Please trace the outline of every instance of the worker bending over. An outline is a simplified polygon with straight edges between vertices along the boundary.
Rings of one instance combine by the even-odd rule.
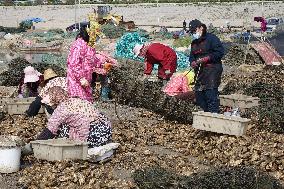
[[[175,51],[171,48],[165,45],[158,43],[146,43],[142,44],[136,44],[133,50],[133,53],[137,56],[139,56],[145,58],[145,65],[144,78],[147,78],[151,73],[155,64],[158,64],[158,78],[162,80],[169,80],[170,78],[176,70],[177,66],[177,56]]]

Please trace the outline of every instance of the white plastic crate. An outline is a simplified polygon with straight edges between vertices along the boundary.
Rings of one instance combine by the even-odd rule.
[[[0,86],[0,106],[2,111],[6,112],[6,102],[8,102],[13,96],[16,93],[17,87],[11,86],[13,87]]]
[[[8,87],[4,86],[0,86],[0,97],[12,97],[15,93],[17,89],[17,87],[15,86]]]
[[[261,100],[257,97],[255,97],[239,94],[232,94],[230,95],[221,95],[219,96],[220,100],[220,104],[223,106],[233,107],[239,107],[241,109],[245,109],[254,107],[259,105],[259,100]]]
[[[34,155],[37,159],[41,159],[51,161],[58,161],[67,159],[71,160],[80,159],[85,160],[87,159],[88,151],[88,143],[86,142],[74,141],[67,139],[52,139],[48,140],[39,140],[33,141],[31,142],[34,154]]]
[[[249,128],[249,122],[251,121],[250,119],[233,116],[226,116],[222,114],[221,114],[200,111],[198,112],[193,112],[193,127],[197,129],[209,131],[213,132],[239,136],[244,135]]]
[[[17,114],[24,114],[27,109],[28,111],[28,109],[30,105],[35,99],[35,97],[30,97],[28,98],[15,98],[9,99],[6,103],[6,107],[8,114],[12,115]],[[42,107],[39,112],[40,113],[44,113],[44,111]]]

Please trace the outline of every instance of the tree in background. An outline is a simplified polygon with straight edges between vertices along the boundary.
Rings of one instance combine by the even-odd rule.
[[[37,5],[43,5],[43,0],[35,0],[34,4]]]
[[[13,0],[4,0],[3,3],[4,6],[13,6],[14,5]]]
[[[75,0],[66,0],[66,4],[69,5],[74,5],[75,4]]]

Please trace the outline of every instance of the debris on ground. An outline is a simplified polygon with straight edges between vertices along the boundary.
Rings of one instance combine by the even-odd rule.
[[[166,188],[179,189],[199,188],[206,189],[233,189],[237,188],[246,189],[253,189],[259,187],[269,189],[280,189],[283,187],[278,180],[274,178],[263,172],[253,168],[239,166],[241,167],[236,167],[216,168],[197,173],[190,176],[181,176],[171,171],[158,167],[150,167],[140,170],[136,170],[133,175],[135,183],[137,184],[140,189]]]
[[[111,89],[116,99],[120,103],[125,104],[136,107],[141,107],[163,115],[166,119],[170,120],[174,120],[183,123],[192,123],[192,112],[198,110],[197,106],[193,104],[192,100],[182,100],[175,97],[167,96],[163,91],[162,93],[163,82],[158,81],[154,82],[146,80],[141,81],[143,74],[144,65],[140,63],[135,61],[126,60],[122,60],[119,68],[115,68],[110,74],[110,77],[112,81],[111,85]]]
[[[36,117],[32,118],[26,118],[22,115],[15,115],[11,116],[7,115],[1,120],[0,125],[1,125],[0,129],[0,134],[12,135],[20,137],[22,141],[26,142],[26,143],[30,141],[35,139],[39,132],[44,128],[46,120],[46,118],[44,115],[40,115]]]
[[[227,53],[224,57],[223,59],[223,63],[224,65],[235,66],[239,66],[243,64],[255,65],[256,64],[265,64],[265,63],[258,53],[251,47],[245,44],[232,44]]]
[[[28,186],[31,188],[36,188],[36,186],[55,187],[76,187],[87,188],[90,186],[98,188],[117,188],[118,185],[122,188],[135,188],[135,182],[128,177],[136,170],[159,165],[164,168],[170,167],[178,174],[187,176],[206,170],[211,167],[220,166],[253,166],[274,176],[279,180],[284,181],[284,176],[283,172],[284,168],[283,156],[284,148],[282,144],[284,143],[284,138],[282,134],[277,134],[264,131],[259,131],[253,128],[247,132],[246,136],[238,137],[219,134],[196,130],[189,125],[178,124],[173,122],[167,122],[158,115],[145,109],[107,103],[101,103],[97,102],[96,107],[102,110],[107,116],[111,118],[113,127],[113,141],[121,143],[120,146],[111,160],[103,164],[95,164],[87,162],[77,161],[55,162],[40,161],[31,156],[27,156],[23,161],[24,166],[19,173],[20,181],[23,186]],[[22,116],[7,116],[0,124],[0,134],[17,135],[26,142],[33,140],[45,125],[46,121],[44,116],[39,115],[32,119],[26,119]],[[121,118],[117,120],[116,113]],[[124,175],[120,174],[122,172],[126,173]]]
[[[253,74],[245,75],[234,73],[225,76],[227,84],[222,91],[223,94],[231,94],[236,93],[243,94],[260,98],[260,106],[251,110],[247,117],[252,117],[257,123],[258,128],[278,133],[284,133],[284,99],[283,101],[284,93],[284,70],[283,72],[284,65],[278,66],[267,66],[261,71]]]

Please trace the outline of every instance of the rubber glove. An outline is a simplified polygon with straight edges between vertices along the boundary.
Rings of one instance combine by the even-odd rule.
[[[199,63],[197,61],[193,61],[193,63],[192,61],[190,66],[194,69],[198,67]]]
[[[210,56],[206,56],[206,57],[201,58],[196,61],[199,63],[201,63],[205,64],[209,62],[210,60]]]
[[[110,63],[105,63],[104,66],[104,70],[105,68],[106,72],[109,72],[111,70],[112,66],[112,64]]]
[[[196,68],[201,64],[205,64],[209,62],[210,60],[210,56],[206,56],[206,57],[201,58],[196,61],[191,62],[191,67],[195,69]]]
[[[84,78],[80,79],[80,82],[81,86],[85,87],[89,86],[89,82]]]
[[[48,95],[46,95],[42,98],[41,103],[49,105],[51,104],[50,101],[50,96]]]

